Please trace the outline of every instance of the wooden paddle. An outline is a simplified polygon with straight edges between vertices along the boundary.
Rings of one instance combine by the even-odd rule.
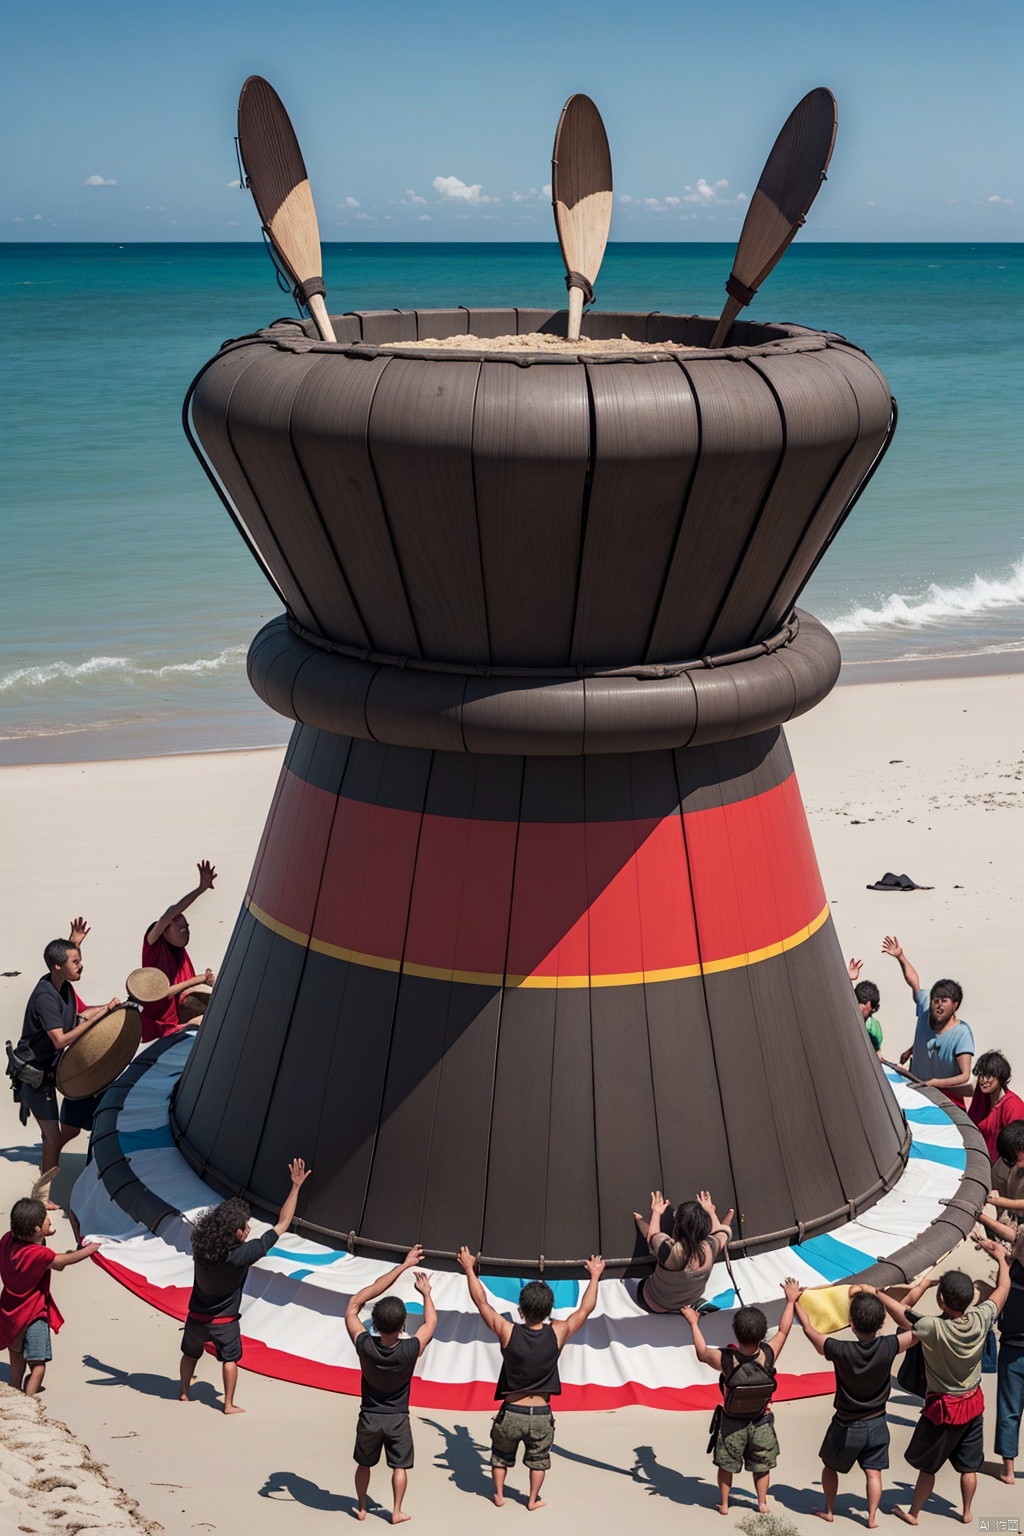
[[[834,147],[837,125],[836,99],[826,87],[811,91],[794,108],[775,141],[746,214],[726,291],[729,296],[711,342],[711,347],[723,346],[739,310],[750,303],[761,284],[774,268],[800,228],[824,180]]]
[[[605,252],[612,211],[612,168],[607,136],[598,110],[589,97],[578,93],[569,98],[562,111],[556,131],[552,162],[552,199],[559,242],[566,268],[566,284],[569,291],[568,340],[579,340],[584,303],[593,303],[593,287]]]
[[[243,168],[267,237],[293,283],[296,300],[307,307],[323,340],[334,343],[336,339],[324,301],[325,292],[318,222],[311,190],[298,141],[281,100],[265,78],[252,75],[243,85],[238,104],[238,141]]]

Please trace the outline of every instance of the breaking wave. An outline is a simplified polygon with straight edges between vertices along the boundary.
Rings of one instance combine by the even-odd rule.
[[[214,657],[149,666],[126,657],[96,656],[79,663],[57,661],[40,666],[19,668],[0,677],[0,694],[14,690],[30,690],[44,688],[52,684],[70,684],[104,676],[127,685],[149,683],[178,676],[211,674],[231,669],[239,669],[247,648],[240,645],[227,648]]]
[[[1024,558],[1004,578],[992,578],[975,575],[970,582],[961,586],[945,587],[932,583],[922,595],[891,594],[878,608],[859,607],[828,621],[828,626],[835,634],[858,634],[887,629],[918,630],[950,620],[963,620],[1001,609],[1024,604]]]

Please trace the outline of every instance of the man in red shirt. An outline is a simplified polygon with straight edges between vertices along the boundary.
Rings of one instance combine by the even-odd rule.
[[[95,1243],[58,1255],[46,1246],[46,1238],[55,1232],[45,1207],[41,1200],[27,1198],[18,1200],[12,1209],[10,1230],[0,1241],[0,1348],[9,1350],[11,1386],[33,1397],[41,1388],[46,1364],[52,1357],[50,1335],[59,1331],[64,1321],[50,1294],[50,1274],[91,1257],[102,1245]]]
[[[204,892],[213,888],[217,872],[208,860],[198,863],[199,885],[167,909],[145,934],[142,949],[142,966],[160,969],[167,977],[170,984],[166,997],[158,1002],[144,1004],[142,1008],[142,1041],[149,1042],[178,1031],[181,1025],[178,1014],[178,999],[200,982],[211,987],[216,979],[210,968],[197,977],[186,947],[190,938],[190,928],[184,912]]]

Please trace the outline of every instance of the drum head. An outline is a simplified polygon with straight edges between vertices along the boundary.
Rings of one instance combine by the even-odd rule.
[[[58,1063],[56,1079],[59,1091],[68,1099],[84,1098],[101,1092],[115,1080],[133,1058],[141,1042],[141,1017],[136,1008],[122,1008],[102,1018],[64,1051]]]
[[[133,971],[126,980],[126,990],[129,996],[142,1003],[152,1003],[161,1001],[167,997],[170,985],[167,977],[163,971],[155,967],[142,967]]]

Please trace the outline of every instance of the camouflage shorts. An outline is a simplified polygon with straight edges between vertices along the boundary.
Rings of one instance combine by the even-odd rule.
[[[736,1424],[733,1420],[722,1419],[715,1442],[712,1459],[716,1467],[734,1474],[744,1469],[758,1477],[772,1470],[778,1461],[779,1448],[772,1415],[768,1415],[752,1424]]]
[[[491,1432],[491,1467],[515,1467],[519,1444],[524,1445],[524,1465],[530,1470],[549,1470],[555,1430],[555,1421],[550,1411],[529,1413],[517,1412],[511,1409],[503,1409],[493,1422]]]

